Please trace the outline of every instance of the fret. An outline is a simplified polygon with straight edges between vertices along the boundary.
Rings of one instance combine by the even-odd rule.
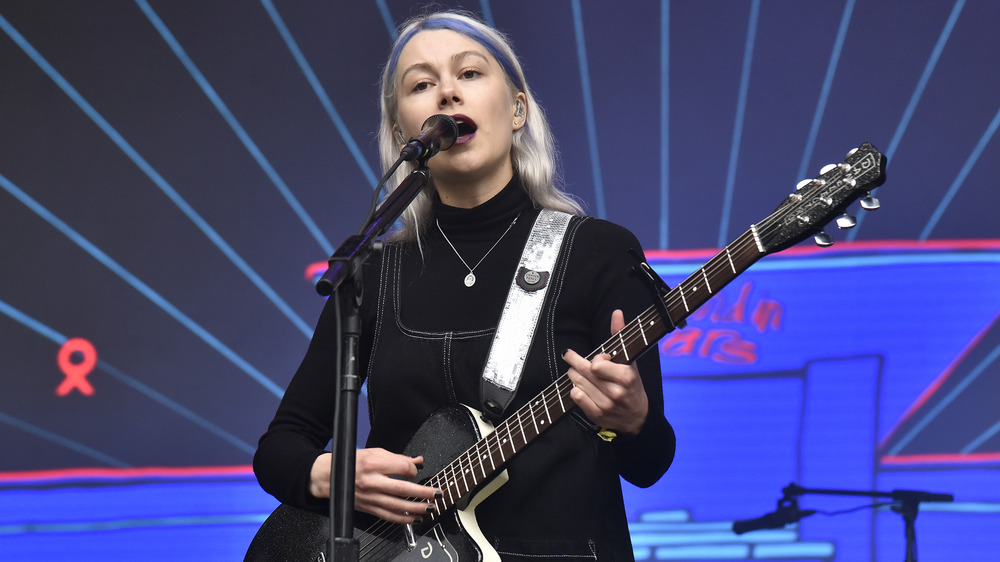
[[[551,424],[552,422],[551,415],[549,411],[548,405],[543,401],[541,401],[541,404],[545,412],[548,423]]]
[[[442,494],[442,498],[434,498],[433,503],[436,509],[436,513],[441,513],[448,508],[445,502]],[[444,488],[439,483],[438,479],[436,477],[428,480],[427,485],[433,487],[440,488]]]
[[[446,495],[447,494],[449,504],[452,505],[455,503],[455,499],[451,492],[451,488],[450,484],[446,486],[441,487]]]
[[[529,442],[524,432],[524,425],[521,419],[521,415],[522,411],[520,409],[517,413],[517,426],[520,431],[522,439],[525,445]]]
[[[705,270],[704,266],[699,270],[702,274],[702,276],[704,280],[709,293],[714,294],[711,284],[705,271]]]
[[[750,231],[752,234],[755,243],[757,247],[759,252],[763,253],[765,250],[757,232],[756,224],[752,224],[750,227]]]
[[[626,362],[630,362],[631,360],[629,357],[627,348],[626,347],[624,341],[622,337],[622,332],[625,330],[620,330],[617,335],[620,343],[620,346],[625,355]]]
[[[475,472],[476,460],[471,454],[466,454],[465,457],[467,463],[466,472],[466,476],[471,485],[470,489],[476,488],[481,481]]]
[[[642,338],[644,346],[648,346],[649,344],[643,327],[643,323],[638,321],[637,325],[640,332],[640,334]]]
[[[529,411],[529,417],[532,421],[534,427],[535,435],[536,437],[540,433],[535,418],[533,407],[529,401],[528,405]]]
[[[728,258],[729,264],[731,269],[734,274],[738,272],[737,271],[732,259],[729,248],[729,246],[728,245],[725,249],[726,257]]]
[[[465,455],[461,455],[457,460],[459,461],[459,471],[463,482],[466,489],[460,493],[460,496],[465,494],[471,489],[466,478],[466,474],[468,471],[461,461]]]
[[[501,456],[501,463],[506,462],[506,458],[503,453],[502,441],[501,443],[499,440],[499,435],[498,437],[498,445],[497,449]],[[493,434],[495,435],[504,427],[502,426]]]
[[[456,459],[456,461],[453,461],[450,466],[451,468],[451,484],[454,489],[454,501],[456,501],[462,497],[463,493],[460,487],[459,480],[460,471],[460,467],[456,465],[459,459]]]
[[[478,463],[480,467],[482,478],[485,480],[487,476],[486,472],[485,467],[484,457],[489,457],[489,455],[485,455],[482,451],[478,443],[476,447],[476,452],[478,459]],[[492,459],[490,456],[491,463],[492,465]],[[495,470],[495,467],[492,469]]]
[[[684,283],[682,282],[677,288],[677,290],[680,295],[686,313],[690,313],[690,309],[687,303],[686,299],[684,295]]]

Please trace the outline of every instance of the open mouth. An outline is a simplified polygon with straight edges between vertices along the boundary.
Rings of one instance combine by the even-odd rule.
[[[458,139],[456,140],[456,144],[469,141],[474,135],[477,129],[477,127],[474,121],[468,117],[463,115],[453,115],[452,117],[456,122],[458,129]]]

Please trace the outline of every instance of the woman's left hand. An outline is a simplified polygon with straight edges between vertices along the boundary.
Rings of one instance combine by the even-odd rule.
[[[604,428],[613,430],[622,435],[636,435],[644,423],[648,413],[648,400],[635,363],[621,364],[612,362],[608,354],[600,354],[590,361],[569,349],[562,357],[571,366],[568,375],[574,386],[570,396],[592,422]],[[625,326],[622,310],[614,310],[611,321],[611,331],[614,335]]]

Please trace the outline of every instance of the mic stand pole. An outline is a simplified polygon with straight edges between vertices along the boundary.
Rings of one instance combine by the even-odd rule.
[[[782,490],[786,497],[799,496],[805,494],[840,495],[873,497],[874,498],[890,498],[894,501],[893,511],[901,514],[904,520],[906,543],[906,553],[905,562],[916,562],[916,544],[915,521],[919,508],[919,502],[954,502],[954,496],[950,494],[934,493],[911,490],[894,490],[890,492],[845,490],[805,488],[793,483]]]
[[[385,233],[426,185],[429,173],[423,160],[418,160],[419,165],[386,199],[360,233],[347,238],[329,260],[329,267],[315,287],[322,296],[332,295],[338,314],[338,332],[339,342],[337,367],[336,404],[332,434],[330,530],[329,560],[340,562],[353,562],[359,559],[359,545],[353,534],[354,487],[357,438],[357,411],[361,384],[357,371],[358,361],[357,355],[361,324],[359,312],[362,300],[361,272],[364,263],[374,250],[376,238]]]

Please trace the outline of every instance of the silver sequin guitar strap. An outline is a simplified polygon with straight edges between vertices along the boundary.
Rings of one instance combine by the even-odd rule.
[[[549,288],[550,280],[572,216],[566,213],[547,209],[543,209],[536,219],[522,253],[521,259],[507,296],[481,379],[481,399],[485,412],[494,423],[498,422],[517,391],[527,356],[536,332],[541,311]]]

